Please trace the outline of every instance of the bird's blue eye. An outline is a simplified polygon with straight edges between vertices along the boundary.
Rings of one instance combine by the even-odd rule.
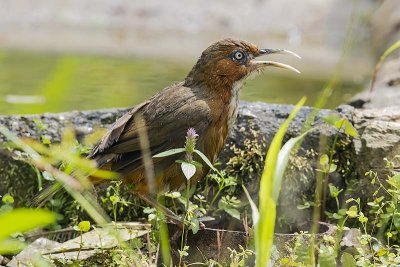
[[[231,55],[232,60],[238,63],[239,63],[243,64],[246,60],[246,56],[244,52],[240,51],[234,51]]]

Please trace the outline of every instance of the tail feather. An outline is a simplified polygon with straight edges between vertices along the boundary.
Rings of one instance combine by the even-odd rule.
[[[50,185],[49,186],[42,190],[35,196],[34,196],[30,202],[28,202],[28,206],[33,207],[42,207],[47,201],[51,199],[51,197],[55,195],[55,194],[63,189],[62,185],[59,183],[55,183]]]

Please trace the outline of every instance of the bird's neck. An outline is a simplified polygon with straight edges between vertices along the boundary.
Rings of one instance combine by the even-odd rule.
[[[214,120],[217,121],[221,121],[228,126],[228,130],[232,127],[236,120],[239,101],[239,93],[244,83],[244,79],[236,82],[230,83],[226,83],[210,84],[203,86],[203,90],[207,91],[206,95],[208,95],[208,102],[212,110],[214,110],[215,117]]]
[[[198,75],[194,77],[188,76],[185,80],[185,86],[201,88],[208,97],[218,102],[223,102],[220,104],[226,105],[230,103],[234,98],[234,100],[238,98],[238,94],[244,83],[244,79],[237,81],[230,79],[230,77],[221,75],[214,74],[210,74],[206,75]]]

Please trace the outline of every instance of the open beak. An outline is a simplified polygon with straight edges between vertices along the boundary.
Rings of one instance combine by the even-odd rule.
[[[257,65],[277,67],[287,69],[293,71],[297,73],[300,73],[300,71],[293,67],[289,65],[283,63],[272,61],[265,61],[253,60],[252,63]],[[259,51],[259,55],[257,56],[261,56],[271,54],[285,54],[294,56],[300,59],[302,58],[297,54],[291,51],[282,49],[260,49]]]

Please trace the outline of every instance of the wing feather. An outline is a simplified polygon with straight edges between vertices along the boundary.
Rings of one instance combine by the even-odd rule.
[[[105,136],[94,148],[90,157],[96,159],[100,166],[107,163],[112,162],[111,166],[111,170],[124,174],[131,172],[141,167],[142,163],[141,149],[138,134],[138,129],[133,118],[139,112],[144,118],[150,144],[150,151],[152,155],[174,148],[183,147],[187,129],[193,127],[200,136],[206,130],[211,120],[211,116],[209,107],[205,101],[198,98],[191,88],[183,87],[182,83],[168,88],[148,101],[136,107],[119,119]],[[171,164],[175,161],[170,158],[162,158],[157,160],[157,164]]]

